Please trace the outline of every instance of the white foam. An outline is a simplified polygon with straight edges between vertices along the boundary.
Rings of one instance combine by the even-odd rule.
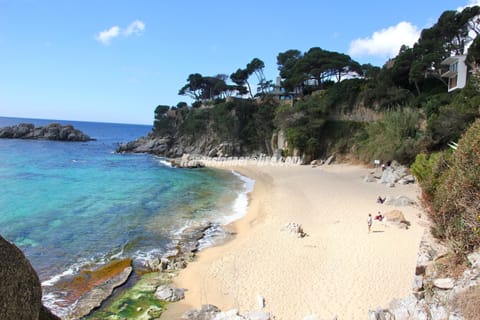
[[[225,217],[222,222],[223,224],[227,224],[239,219],[243,217],[247,213],[248,207],[248,194],[252,192],[256,181],[240,174],[233,170],[231,172],[240,179],[243,183],[243,188],[242,192],[240,192],[232,205],[232,214]]]
[[[156,157],[158,162],[159,163],[164,166],[172,168],[170,167],[172,167],[172,163],[164,158],[160,157]]]
[[[133,255],[133,257],[134,261],[138,263],[143,265],[148,261],[154,258],[161,256],[164,252],[164,250],[160,249],[153,249],[149,251],[136,251]]]
[[[78,271],[78,269],[75,265],[75,267],[71,266],[73,267],[69,268],[63,272],[54,276],[48,280],[42,282],[41,285],[44,286],[52,286],[62,278],[66,276],[70,276],[74,274]]]

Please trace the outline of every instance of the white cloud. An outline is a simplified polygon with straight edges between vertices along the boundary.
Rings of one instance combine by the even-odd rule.
[[[465,8],[478,5],[479,7],[480,5],[480,0],[469,0],[467,5],[457,8],[457,12],[458,10],[459,12],[464,10]]]
[[[109,44],[110,40],[120,35],[120,29],[118,26],[114,26],[110,28],[110,29],[99,32],[97,36],[95,37],[97,41],[98,41],[104,44]]]
[[[145,24],[141,21],[140,20],[136,20],[130,24],[124,31],[124,35],[127,36],[129,36],[133,34],[137,34],[138,35],[142,33],[145,28]]]
[[[140,35],[144,31],[145,27],[145,23],[139,20],[136,20],[131,23],[125,28],[123,29],[118,26],[114,26],[106,30],[99,32],[95,37],[96,40],[106,45],[110,43],[111,40],[122,35],[125,37],[128,37],[134,35]]]
[[[350,43],[349,54],[354,57],[367,56],[374,56],[382,58],[392,57],[397,55],[401,46],[406,45],[411,47],[419,38],[420,32],[417,27],[408,22],[403,21],[394,26],[374,32],[372,36],[354,40]]]

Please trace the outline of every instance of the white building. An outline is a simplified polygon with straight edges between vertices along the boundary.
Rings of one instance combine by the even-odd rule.
[[[443,77],[448,78],[448,92],[458,89],[464,88],[466,84],[467,78],[467,66],[465,62],[467,56],[463,55],[459,55],[453,56],[447,58],[440,63],[443,65],[449,65],[449,70],[441,75]]]

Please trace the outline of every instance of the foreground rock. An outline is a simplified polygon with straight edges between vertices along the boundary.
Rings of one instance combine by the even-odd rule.
[[[0,128],[0,138],[23,139],[36,139],[43,140],[66,141],[87,141],[94,140],[79,130],[70,125],[62,125],[54,123],[46,125],[45,127],[40,126],[36,127],[30,123],[22,123],[17,125]]]
[[[31,265],[22,252],[15,245],[10,243],[0,236],[0,319],[59,319],[43,306],[41,301],[42,295],[41,285],[38,277]]]

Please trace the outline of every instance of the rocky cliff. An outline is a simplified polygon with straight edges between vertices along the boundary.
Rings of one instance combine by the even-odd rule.
[[[42,296],[41,283],[35,271],[20,249],[0,236],[0,319],[8,320],[19,319],[46,320],[50,319],[54,320],[59,318],[52,314],[47,308],[43,306],[41,300]]]
[[[79,130],[70,125],[62,125],[54,123],[48,125],[44,127],[43,126],[35,127],[34,124],[28,123],[22,123],[17,125],[0,128],[0,138],[23,139],[36,139],[45,140],[68,141],[89,141],[93,139]]]
[[[271,106],[259,106],[254,102],[246,100],[231,104],[227,103],[218,105],[212,107],[171,109],[160,115],[156,115],[153,131],[146,136],[120,146],[116,152],[127,152],[150,153],[170,158],[177,158],[185,154],[201,155],[211,157],[225,157],[253,155],[272,155],[284,146],[285,142],[285,133],[279,134],[273,124],[275,107]]]

